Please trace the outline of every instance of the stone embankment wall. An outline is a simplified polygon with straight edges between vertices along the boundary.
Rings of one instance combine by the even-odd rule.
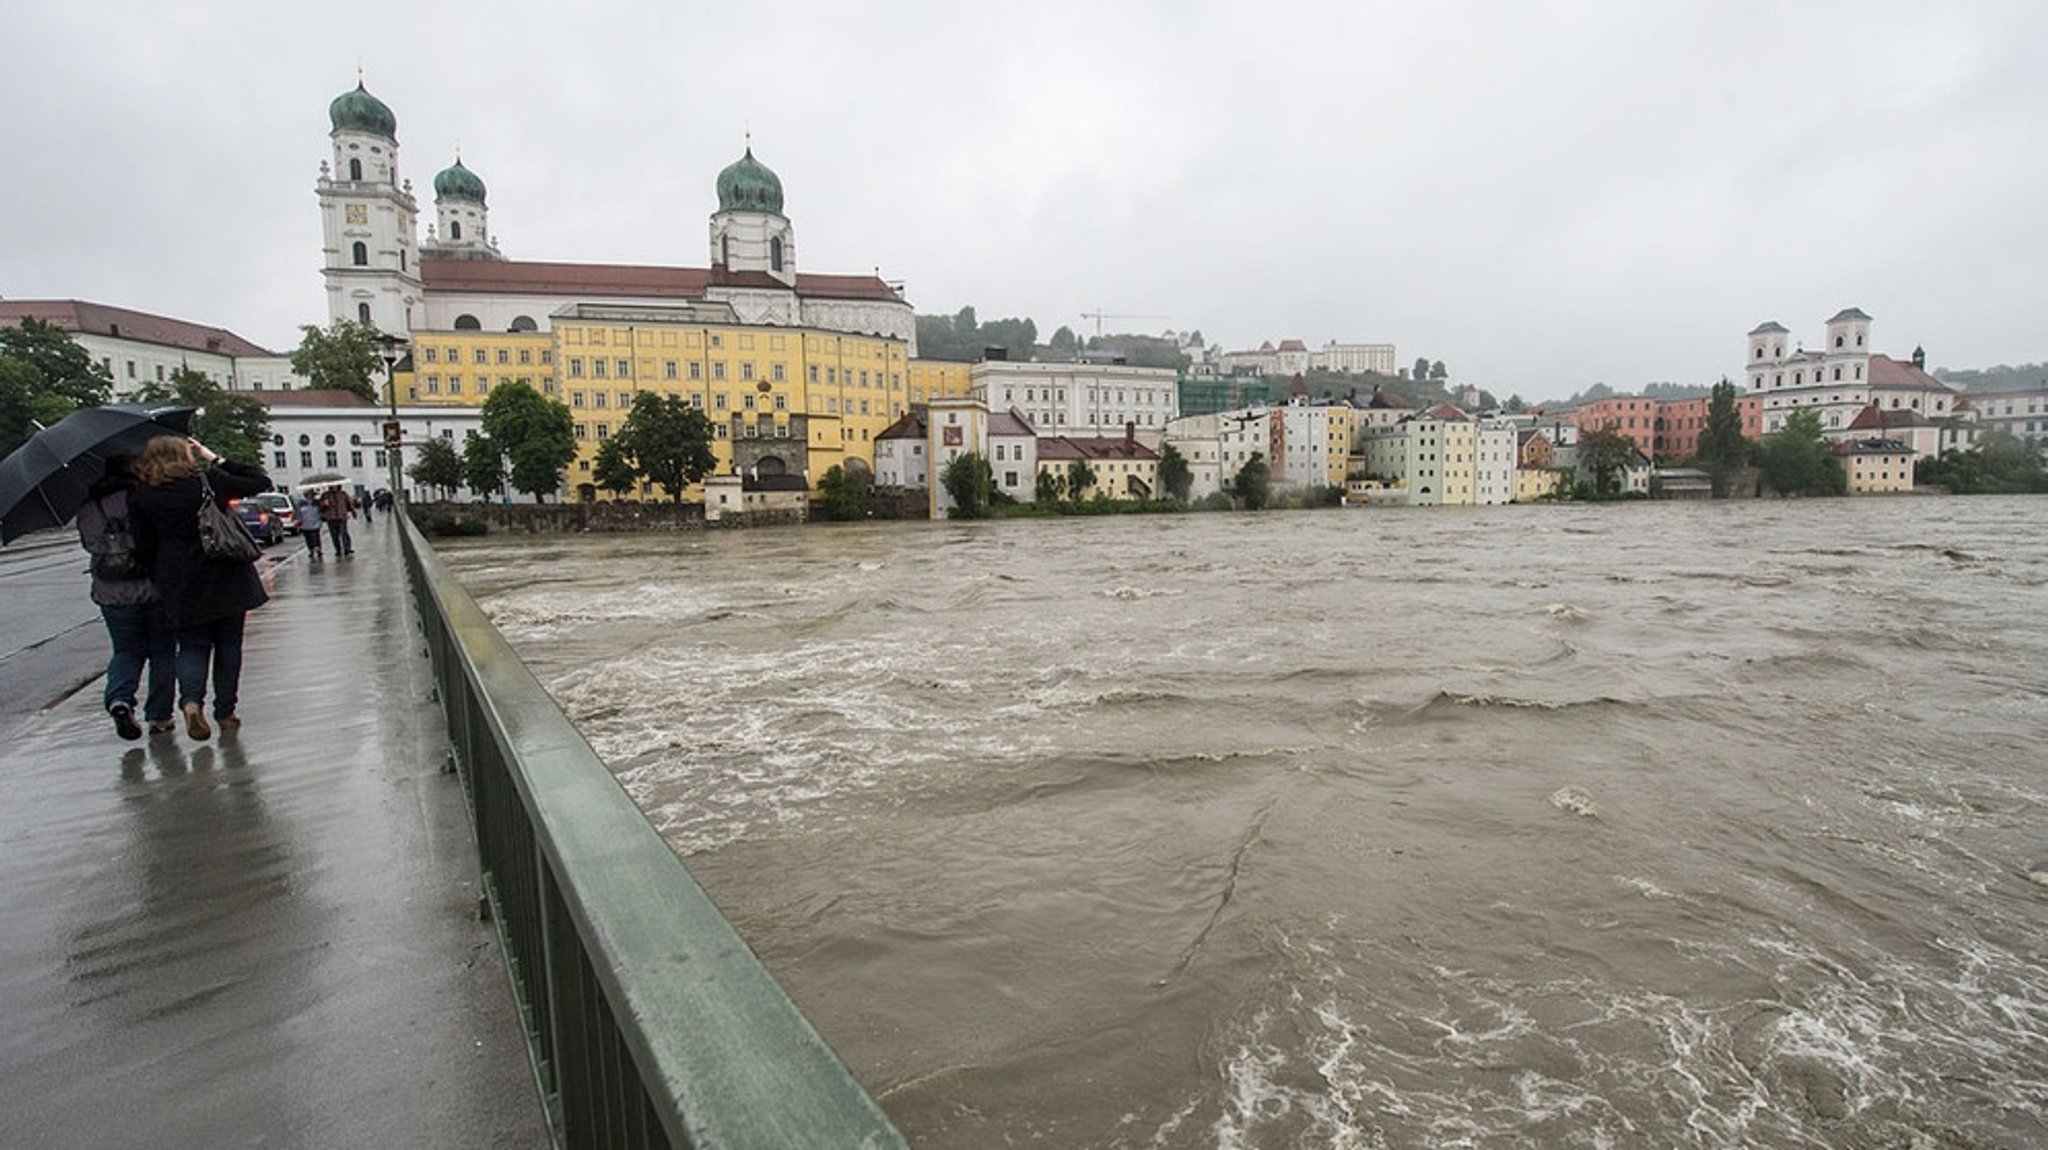
[[[415,503],[410,508],[415,521],[428,535],[535,534],[696,531],[711,528],[794,525],[804,522],[802,513],[794,510],[727,513],[719,522],[706,524],[701,503],[609,501],[585,503]]]

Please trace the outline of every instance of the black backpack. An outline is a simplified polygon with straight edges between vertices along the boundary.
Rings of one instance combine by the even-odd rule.
[[[115,582],[130,581],[143,578],[148,575],[135,551],[133,537],[125,512],[121,515],[106,515],[104,501],[99,503],[102,513],[102,527],[98,534],[85,541],[85,548],[91,556],[90,571],[98,579]]]

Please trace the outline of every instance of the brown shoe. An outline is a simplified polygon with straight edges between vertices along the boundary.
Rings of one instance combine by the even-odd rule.
[[[223,735],[237,731],[242,727],[242,721],[238,716],[232,715],[216,717],[215,721]]]
[[[203,741],[211,738],[213,731],[207,720],[202,705],[194,703],[185,705],[183,709],[187,734],[195,740]]]

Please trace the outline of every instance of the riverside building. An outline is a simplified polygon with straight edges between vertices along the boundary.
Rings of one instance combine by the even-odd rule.
[[[1958,392],[1925,372],[1925,351],[1917,347],[1905,362],[1873,352],[1870,345],[1871,316],[1854,307],[1842,309],[1827,321],[1821,350],[1809,350],[1795,341],[1787,348],[1789,329],[1771,320],[1749,331],[1745,370],[1748,393],[1763,397],[1762,433],[1778,431],[1793,410],[1805,408],[1819,411],[1824,433],[1837,440],[1851,436],[1850,423],[1867,407],[1913,412],[1932,422],[1952,417]]]
[[[966,395],[969,365],[918,362],[914,313],[898,287],[874,275],[822,274],[799,270],[797,237],[779,177],[747,150],[717,175],[704,267],[523,261],[507,258],[490,226],[486,182],[459,157],[432,180],[434,222],[418,237],[419,202],[399,166],[396,116],[361,84],[330,103],[330,149],[315,186],[322,219],[323,273],[330,319],[364,322],[409,339],[411,354],[395,376],[400,398],[410,405],[478,406],[513,380],[525,380],[571,408],[579,447],[564,484],[578,498],[599,496],[590,474],[597,447],[618,430],[639,390],[681,397],[711,418],[719,473],[804,477],[812,486],[832,465],[871,472],[875,438],[916,403]]]

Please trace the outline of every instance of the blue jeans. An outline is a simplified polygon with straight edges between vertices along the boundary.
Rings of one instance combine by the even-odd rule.
[[[171,718],[176,677],[174,635],[156,603],[136,605],[101,605],[101,613],[113,649],[107,666],[103,703],[108,708],[119,702],[135,708],[137,689],[146,662],[149,674],[145,719],[161,721]]]
[[[335,552],[339,555],[352,551],[352,541],[348,528],[348,523],[346,519],[326,520],[327,526]]]
[[[214,692],[213,715],[217,720],[235,714],[242,660],[245,612],[176,631],[178,700],[180,707],[205,703],[210,663]]]

